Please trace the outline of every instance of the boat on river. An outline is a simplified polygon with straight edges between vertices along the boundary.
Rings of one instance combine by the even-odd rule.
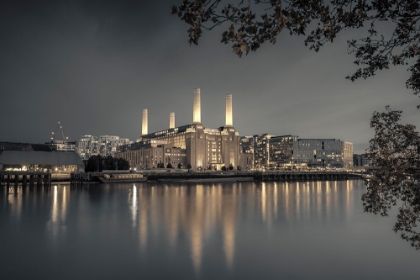
[[[146,177],[141,174],[103,174],[103,175],[99,177],[99,180],[104,183],[129,183],[142,182],[147,181],[147,177]]]

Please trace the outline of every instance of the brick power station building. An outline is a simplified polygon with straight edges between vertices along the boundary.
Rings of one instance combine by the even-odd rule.
[[[232,95],[230,94],[226,95],[226,121],[225,125],[218,128],[206,128],[201,122],[201,112],[200,89],[196,88],[194,92],[193,117],[193,123],[176,127],[175,124],[175,113],[170,113],[170,124],[168,129],[152,133],[148,133],[148,110],[144,108],[142,119],[142,134],[136,142],[131,144],[120,146],[118,151],[115,156],[123,158],[127,160],[132,168],[149,168],[158,167],[158,164],[166,167],[169,163],[174,167],[180,165],[184,167],[191,166],[192,169],[215,169],[219,170],[224,166],[232,165],[235,169],[239,166],[245,168],[252,163],[252,154],[243,153],[240,148],[240,136],[233,126]]]

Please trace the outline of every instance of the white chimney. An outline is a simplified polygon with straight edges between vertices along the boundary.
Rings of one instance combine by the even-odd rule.
[[[227,96],[226,94],[226,126],[233,126],[233,121],[232,104],[232,94],[228,94]]]
[[[201,111],[200,92],[200,88],[195,88],[194,91],[194,99],[193,118],[193,123],[196,124],[200,124],[201,122]]]
[[[143,109],[142,124],[142,135],[147,135],[148,133],[148,111],[147,109]]]
[[[176,113],[172,112],[170,114],[169,124],[169,128],[171,129],[175,128],[175,114]]]

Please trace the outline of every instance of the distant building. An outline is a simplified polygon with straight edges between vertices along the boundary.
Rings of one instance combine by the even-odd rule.
[[[84,172],[84,165],[77,153],[73,152],[47,151],[38,151],[28,150],[24,151],[14,150],[4,150],[0,152],[0,171],[14,170],[31,171],[38,171],[64,173],[69,173],[79,171]]]
[[[345,142],[338,139],[298,139],[294,144],[293,155],[295,164],[306,164],[313,167],[341,167],[347,168],[353,166],[353,144],[349,142]]]
[[[240,138],[240,144],[239,142],[240,148],[240,152],[242,156],[243,160],[242,161],[242,167],[247,170],[248,169],[253,169],[255,165],[254,162],[254,145],[253,136],[245,136]]]
[[[292,135],[274,136],[270,134],[259,134],[261,135],[246,136],[241,138],[240,145],[243,153],[251,153],[253,156],[253,163],[252,168],[273,168],[304,164],[305,165],[315,167],[351,167],[353,163],[352,155],[353,149],[353,144],[336,139],[299,139],[298,136]]]
[[[279,136],[274,136],[270,134],[259,134],[261,135],[246,136],[242,137],[240,143],[241,148],[243,153],[251,153],[253,156],[253,163],[252,168],[273,167],[279,167],[293,164],[293,152],[294,142],[298,140],[298,136],[289,135]]]
[[[99,154],[102,156],[107,156],[109,155],[114,156],[117,151],[117,147],[124,145],[130,144],[133,142],[126,138],[120,138],[119,136],[101,135],[103,136],[99,136]]]
[[[183,167],[191,166],[192,169],[215,169],[219,170],[223,167],[229,167],[231,164],[235,169],[239,166],[243,169],[252,164],[252,155],[242,153],[239,148],[239,134],[233,126],[232,103],[232,95],[226,95],[226,125],[218,128],[206,128],[201,123],[201,112],[200,89],[194,89],[193,123],[183,126],[175,127],[175,116],[173,112],[170,115],[169,128],[164,130],[152,133],[148,133],[148,113],[147,109],[143,110],[142,133],[137,142],[129,145],[122,146],[116,156],[121,157],[129,161],[131,167],[142,168],[153,168],[163,163],[165,167],[169,161],[174,168],[180,163]]]
[[[4,150],[9,151],[46,151],[50,152],[54,149],[48,144],[32,144],[28,143],[12,142],[0,142],[0,151]]]
[[[76,150],[76,143],[75,141],[61,140],[53,140],[50,142],[48,142],[44,144],[50,145],[52,150],[58,151],[69,152],[75,152]]]
[[[269,134],[263,134],[261,135],[254,135],[252,138],[254,166],[256,168],[266,167],[270,166],[270,160],[269,153],[270,155],[269,144],[269,139],[273,136]]]
[[[90,157],[94,155],[100,155],[104,157],[109,155],[114,156],[117,151],[117,147],[124,145],[130,144],[133,142],[126,138],[121,138],[118,136],[103,135],[98,137],[90,135],[84,135],[80,140],[76,142],[75,147],[76,145],[76,151],[82,159],[86,160]]]
[[[84,165],[77,153],[68,151],[58,151],[54,150],[50,143],[46,144],[37,144],[8,142],[0,142],[0,171],[14,170],[31,171],[46,171],[54,173],[69,173],[79,171],[84,171]]]
[[[372,161],[370,159],[369,160],[365,154],[353,154],[353,165],[357,167],[367,167],[372,166]]]
[[[173,145],[164,144],[160,141],[151,141],[147,143],[134,143],[129,146],[125,146],[125,150],[121,152],[117,153],[117,157],[121,157],[125,159],[129,162],[131,167],[136,168],[145,168],[156,167],[162,163],[165,168],[170,163],[172,167],[176,168],[179,164],[182,168],[186,168],[188,164],[187,157],[187,153],[186,149],[178,148],[171,146]]]
[[[293,151],[294,144],[297,140],[299,136],[289,135],[282,136],[272,136],[269,140],[269,167],[278,167],[293,164],[294,154],[294,149]]]
[[[27,149],[31,144],[27,143],[13,142],[0,142],[0,151],[5,150],[12,150],[19,151]]]
[[[85,160],[89,159],[90,156],[94,155],[98,155],[99,153],[98,137],[97,136],[87,135],[83,135],[80,140],[76,141],[76,151],[80,156],[81,158]]]

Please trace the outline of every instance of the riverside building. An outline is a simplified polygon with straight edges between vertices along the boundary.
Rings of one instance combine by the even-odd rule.
[[[142,128],[142,134],[135,143],[121,146],[115,156],[128,160],[132,168],[152,168],[160,166],[167,166],[188,168],[197,169],[212,169],[220,170],[223,166],[228,167],[232,165],[235,169],[239,167],[245,168],[247,162],[251,162],[252,154],[247,154],[240,152],[239,143],[240,136],[233,126],[232,95],[230,94],[226,95],[226,120],[225,125],[218,128],[207,128],[201,122],[201,110],[200,89],[196,88],[194,92],[193,115],[193,123],[176,127],[175,124],[175,113],[170,113],[168,129],[163,130],[151,133],[148,133],[148,109],[143,109]]]
[[[349,168],[353,166],[353,143],[342,141],[339,139],[298,139],[294,144],[294,163],[306,164],[313,167],[328,167]]]
[[[271,168],[289,166],[293,164],[293,145],[297,140],[299,136],[290,135],[276,136],[269,134],[258,134],[260,135],[246,136],[241,138],[241,143],[240,143],[242,151],[246,153],[251,153],[253,156],[252,168]]]
[[[261,134],[242,137],[240,143],[242,151],[253,155],[253,159],[251,168],[270,168],[286,167],[295,165],[313,167],[330,167],[347,168],[353,166],[353,143],[342,141],[339,139],[299,139],[298,136],[292,135],[275,136],[270,134]]]

